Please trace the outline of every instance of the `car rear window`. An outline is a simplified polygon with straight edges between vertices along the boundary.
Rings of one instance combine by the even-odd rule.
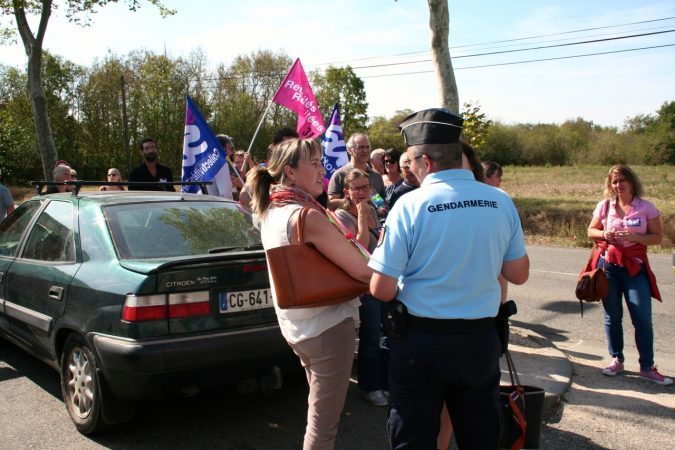
[[[121,259],[146,259],[205,254],[214,249],[226,247],[244,247],[260,243],[259,231],[253,226],[250,215],[241,211],[235,204],[223,202],[190,202],[179,201],[175,202],[127,204],[104,207],[104,213],[118,254]]]

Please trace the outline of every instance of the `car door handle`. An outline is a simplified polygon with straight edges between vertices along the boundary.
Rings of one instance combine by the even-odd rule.
[[[50,287],[48,295],[50,299],[61,301],[63,292],[63,287],[57,286],[54,286]]]

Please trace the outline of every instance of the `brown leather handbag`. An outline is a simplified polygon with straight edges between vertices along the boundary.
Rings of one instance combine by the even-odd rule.
[[[575,291],[577,299],[590,302],[594,302],[601,301],[608,293],[608,282],[603,269],[595,269],[590,271],[584,271],[580,274]]]
[[[584,268],[580,273],[575,290],[575,295],[580,303],[580,313],[583,318],[583,301],[596,302],[600,301],[607,296],[609,288],[607,278],[604,270],[594,267],[597,263],[599,257],[605,250],[606,246],[606,242],[602,241],[602,245],[595,241],[592,246],[588,260]],[[607,217],[609,210],[609,200],[605,200],[602,216]]]
[[[298,216],[296,227],[298,244],[286,245],[267,250],[268,268],[274,283],[278,307],[283,309],[316,307],[337,304],[351,300],[368,291],[368,285],[353,278],[318,251],[313,245],[304,243],[303,230],[304,220],[309,208],[302,208]]]
[[[593,269],[593,260],[597,257],[596,253],[602,251],[596,241],[591,250],[589,260],[579,276],[575,290],[576,297],[580,302],[580,313],[583,318],[583,302],[596,302],[600,301],[607,296],[609,288],[607,278],[603,269],[599,268]]]

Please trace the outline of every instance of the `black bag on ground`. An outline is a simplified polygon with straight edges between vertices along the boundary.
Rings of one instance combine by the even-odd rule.
[[[511,385],[500,386],[500,400],[503,416],[503,424],[500,442],[500,448],[515,450],[526,448],[539,448],[544,397],[544,390],[537,387],[521,385],[508,348],[505,354],[511,380]]]

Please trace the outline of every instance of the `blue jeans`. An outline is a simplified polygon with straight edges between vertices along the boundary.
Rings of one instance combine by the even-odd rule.
[[[360,296],[361,305],[359,309],[360,318],[358,355],[357,359],[358,369],[358,384],[360,389],[367,392],[383,389],[388,390],[388,375],[387,371],[388,359],[387,350],[381,348],[380,343],[382,335],[382,316],[384,309],[383,303],[368,294]]]
[[[623,346],[623,329],[622,325],[623,311],[623,296],[625,300],[632,323],[635,329],[635,339],[639,357],[640,370],[650,370],[654,364],[651,289],[644,265],[636,275],[631,277],[624,267],[607,263],[601,258],[597,267],[604,267],[609,286],[609,291],[607,297],[603,299],[605,332],[608,340],[608,349],[611,356],[618,358],[620,362],[624,363]]]

